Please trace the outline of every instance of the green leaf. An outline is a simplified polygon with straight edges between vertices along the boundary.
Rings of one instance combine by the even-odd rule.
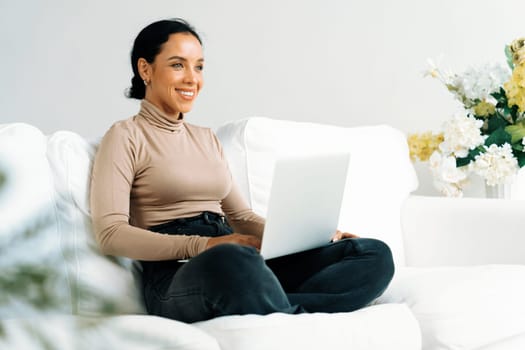
[[[468,165],[471,161],[474,161],[476,156],[480,154],[482,152],[482,148],[481,147],[477,147],[477,148],[470,150],[469,151],[468,155],[465,157],[460,158],[456,158],[456,167],[460,167]]]
[[[510,113],[512,118],[513,123],[515,123],[519,116],[519,111],[518,113],[519,107],[517,105],[513,105],[510,109]]]
[[[475,160],[475,157],[481,153],[485,149],[482,147],[476,147],[478,148],[472,149],[470,150],[468,156],[471,160]]]
[[[506,143],[511,143],[511,135],[507,132],[505,131],[503,127],[501,127],[493,132],[485,141],[485,146],[490,146],[491,144],[495,144],[499,146],[500,146]]]
[[[457,168],[468,165],[472,160],[468,157],[463,157],[465,158],[456,158],[456,166]]]
[[[507,98],[505,90],[501,87],[500,86],[500,90],[498,92],[494,92],[490,95],[495,98],[497,102],[496,107],[501,108],[502,108],[505,106],[507,106]]]
[[[518,164],[520,168],[525,166],[525,153],[523,152],[522,152],[515,155],[518,161]]]
[[[509,125],[505,127],[505,131],[509,134],[511,135],[511,143],[513,144],[519,141],[525,137],[525,124],[523,121],[513,125]]]
[[[500,116],[496,115],[497,116],[490,117],[488,120],[488,128],[486,134],[490,135],[500,128],[504,128],[509,124],[505,119]]]
[[[511,123],[515,123],[519,116],[519,107],[516,105],[509,106],[508,99],[505,91],[501,86],[499,92],[495,92],[490,95],[495,98],[497,102],[496,108],[502,110],[497,112],[502,118],[507,119]]]
[[[514,68],[513,60],[513,56],[509,45],[506,45],[505,48],[505,54],[507,61],[507,63],[511,70],[515,69]]]

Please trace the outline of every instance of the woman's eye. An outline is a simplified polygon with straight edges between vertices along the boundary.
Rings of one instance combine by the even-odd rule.
[[[196,70],[201,71],[203,71],[204,67],[203,65],[198,65],[200,66],[196,66]]]
[[[175,63],[171,65],[173,68],[179,69],[183,67],[184,66],[180,63]]]

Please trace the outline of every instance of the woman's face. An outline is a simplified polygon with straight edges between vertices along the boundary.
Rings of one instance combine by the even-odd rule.
[[[203,84],[203,78],[202,74],[204,63],[202,47],[197,38],[188,33],[177,33],[169,36],[168,41],[164,43],[162,48],[152,64],[147,63],[146,59],[141,58],[138,62],[138,67],[142,78],[147,82],[145,98],[163,111],[169,116],[178,119],[181,113],[186,113],[190,111],[197,96]]]

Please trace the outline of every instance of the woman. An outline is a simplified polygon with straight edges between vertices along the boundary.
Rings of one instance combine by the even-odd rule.
[[[126,256],[141,261],[145,304],[149,313],[188,322],[194,322],[231,314],[266,314],[274,312],[331,312],[355,310],[365,305],[381,294],[391,280],[394,269],[390,249],[382,241],[360,238],[348,233],[336,232],[333,242],[325,247],[266,261],[258,253],[265,220],[253,213],[242,197],[232,178],[219,141],[210,129],[195,126],[186,122],[184,114],[190,111],[203,85],[204,60],[201,40],[193,28],[181,19],[155,22],[144,28],[136,38],[131,55],[133,74],[129,97],[142,100],[139,113],[134,117],[115,123],[102,139],[94,162],[91,186],[91,211],[97,241],[105,254]]]

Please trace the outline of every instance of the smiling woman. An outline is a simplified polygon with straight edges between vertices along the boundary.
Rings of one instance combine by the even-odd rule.
[[[185,121],[185,113],[189,112],[203,85],[202,75],[204,62],[201,39],[186,21],[176,19],[152,23],[141,31],[135,40],[131,60],[134,75],[128,96],[142,101],[138,115],[115,123],[102,139],[94,161],[91,180],[91,212],[96,239],[104,254],[124,256],[141,261],[144,302],[149,313],[188,322],[194,322],[231,314],[266,314],[277,312],[351,311],[364,306],[383,292],[392,277],[394,268],[390,249],[381,241],[362,238],[343,232],[336,232],[332,243],[316,249],[266,261],[260,256],[259,251],[265,220],[253,212],[244,199],[236,185],[219,141],[211,129],[193,125]]]

